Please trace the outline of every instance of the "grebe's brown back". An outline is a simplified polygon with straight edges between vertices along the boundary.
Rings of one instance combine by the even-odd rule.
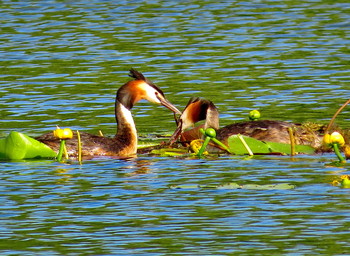
[[[289,127],[293,127],[295,131],[295,142],[300,145],[309,145],[315,148],[320,148],[322,145],[322,136],[321,132],[314,130],[300,124],[291,123],[282,121],[271,120],[249,121],[231,124],[221,128],[217,129],[219,125],[219,117],[218,110],[212,102],[207,100],[196,98],[195,102],[191,99],[184,110],[182,114],[177,121],[178,126],[171,139],[171,144],[180,136],[180,141],[190,141],[201,138],[202,135],[199,131],[199,127],[186,131],[184,130],[192,126],[196,121],[205,120],[204,128],[210,127],[217,130],[217,138],[224,143],[227,144],[227,140],[231,135],[240,134],[252,137],[259,140],[290,144],[290,136],[288,130]],[[196,107],[192,107],[191,104],[196,104]]]
[[[115,107],[115,116],[117,124],[117,131],[115,136],[110,138],[81,132],[82,148],[82,156],[109,156],[128,157],[136,154],[138,141],[136,127],[131,112],[132,107],[139,101],[143,99],[147,100],[150,102],[163,105],[175,113],[180,114],[182,113],[172,104],[166,99],[162,90],[147,79],[139,72],[134,69],[130,69],[130,76],[135,79],[128,82],[119,88],[116,94]],[[59,144],[59,140],[54,137],[52,132],[41,136],[36,139],[46,144],[54,150],[58,152]],[[76,135],[74,132],[74,138],[66,141],[68,154],[71,156],[77,156],[77,142]]]

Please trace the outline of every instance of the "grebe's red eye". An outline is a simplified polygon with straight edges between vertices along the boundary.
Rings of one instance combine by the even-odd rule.
[[[156,98],[161,101],[161,97],[159,97],[159,94],[156,90],[155,94]]]

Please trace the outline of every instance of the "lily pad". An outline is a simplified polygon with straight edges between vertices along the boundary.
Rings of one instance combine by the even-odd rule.
[[[253,138],[247,136],[237,135],[233,135],[228,138],[228,145],[230,149],[230,152],[237,155],[241,155],[248,154],[248,151],[244,145],[239,137],[240,136],[241,136],[254,154],[266,154],[271,153],[270,149],[268,145],[262,141],[257,140]]]
[[[271,151],[272,152],[276,152],[288,154],[291,154],[291,146],[290,144],[271,142],[265,142],[269,147]],[[298,153],[311,154],[315,153],[315,149],[313,147],[306,145],[295,145],[295,151]]]
[[[220,185],[214,186],[216,185],[179,185],[171,186],[171,188],[176,189],[199,189],[197,188],[204,189],[240,189],[259,190],[283,190],[294,189],[295,187],[296,186],[287,183],[275,184],[260,185],[256,184],[252,184],[240,185],[236,183],[227,183],[229,184]]]
[[[150,147],[154,147],[159,145],[159,143],[155,142],[139,142],[137,146],[137,149],[142,149]]]
[[[284,183],[280,184],[270,184],[264,185],[252,184],[242,185],[241,188],[244,189],[248,189],[265,190],[283,190],[294,189],[295,187],[295,186],[290,184]]]
[[[151,151],[151,154],[158,155],[162,157],[175,156],[180,156],[184,155],[188,153],[188,151],[187,149],[177,148],[162,148],[160,149],[155,149]]]
[[[262,141],[255,139],[251,137],[239,135],[233,135],[228,138],[228,145],[231,152],[235,154],[240,155],[248,154],[248,151],[239,137],[243,138],[243,139],[253,153],[254,154],[267,154],[276,153],[287,154],[291,154],[291,145],[289,144],[272,142]],[[312,154],[315,153],[315,149],[313,147],[306,145],[296,145],[294,150],[298,153]]]
[[[52,158],[56,157],[56,153],[52,149],[46,145],[24,134],[17,132],[13,131],[5,138],[0,139],[0,159],[15,160],[37,158]]]

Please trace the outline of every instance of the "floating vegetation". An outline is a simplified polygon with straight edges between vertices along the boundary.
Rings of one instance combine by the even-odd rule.
[[[219,150],[230,154],[239,155],[279,155],[312,154],[316,153],[316,149],[309,145],[298,145],[294,138],[300,136],[300,132],[310,134],[309,139],[315,138],[314,134],[319,133],[323,126],[311,123],[303,124],[302,129],[298,127],[293,127],[288,130],[290,137],[291,144],[266,141],[260,140],[250,137],[237,134],[230,136],[227,141],[227,145],[217,139],[215,129],[211,128],[203,129],[199,129],[204,136],[204,140],[200,139],[192,141],[189,147],[174,148],[163,142],[159,142],[159,138],[146,140],[142,142],[138,145],[138,149],[142,152],[163,157],[208,157]],[[54,131],[54,135],[61,140],[59,152],[57,155],[50,147],[28,136],[18,132],[13,131],[7,137],[0,139],[0,159],[5,160],[15,160],[37,158],[56,158],[60,163],[65,155],[66,160],[68,157],[65,147],[65,141],[73,136],[72,130],[68,128],[62,129],[58,127]],[[336,117],[350,101],[350,98],[340,107],[332,118],[325,132],[323,139],[323,146],[334,151],[339,161],[332,164],[337,165],[346,163],[346,158],[350,158],[350,146],[341,133],[336,131],[329,133]],[[78,130],[78,162],[82,162],[81,157],[82,147]],[[260,111],[254,110],[250,112],[250,119],[257,120],[260,116]],[[347,180],[343,179],[343,183],[349,185]],[[345,157],[341,154],[343,150]],[[216,151],[210,151],[214,148]]]
[[[250,154],[248,155],[257,154],[269,154],[273,153],[274,154],[279,153],[283,155],[287,155],[291,154],[291,146],[290,144],[262,141],[250,137],[239,135],[233,135],[229,137],[228,142],[231,152],[238,155]],[[295,148],[296,152],[300,153],[311,154],[315,153],[315,149],[310,146],[302,145],[296,145]],[[242,138],[245,142],[243,144]]]
[[[336,131],[331,134],[330,135],[330,131],[334,125],[334,122],[338,114],[350,103],[350,99],[349,99],[339,108],[333,116],[329,124],[328,125],[324,134],[323,143],[327,148],[327,146],[331,148],[332,148],[339,160],[339,163],[343,164],[347,162],[346,161],[345,159],[342,155],[340,151],[341,148],[344,148],[345,157],[348,158],[350,157],[350,146],[346,145],[344,137],[338,132]],[[344,134],[348,135],[349,131]]]
[[[14,131],[12,131],[7,137],[0,139],[0,159],[7,160],[19,160],[23,159],[44,158],[55,158],[56,154],[51,148],[44,144],[24,134]]]
[[[53,131],[54,137],[60,139],[60,146],[59,151],[57,157],[57,161],[60,162],[62,161],[63,155],[64,154],[66,159],[68,159],[68,155],[65,143],[67,139],[71,139],[73,137],[73,133],[71,129],[70,128],[66,128],[62,129],[58,127],[57,128],[57,129]]]
[[[343,188],[350,188],[350,175],[341,175],[340,177],[335,179],[334,181],[333,179],[332,185],[337,186],[339,186]]]
[[[159,149],[155,149],[150,152],[150,154],[155,155],[157,155],[161,157],[169,157],[180,156],[184,156],[188,155],[188,150],[185,148],[161,148]]]
[[[236,183],[226,183],[228,184],[218,185],[176,185],[170,186],[170,188],[175,189],[239,189],[260,190],[283,190],[294,189],[295,185],[285,183],[277,184],[270,184],[264,185],[252,184],[240,185]]]

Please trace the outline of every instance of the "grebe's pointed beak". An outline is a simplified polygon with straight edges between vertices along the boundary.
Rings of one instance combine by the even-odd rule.
[[[164,106],[176,114],[180,114],[181,116],[182,112],[178,110],[175,106],[163,97],[157,96],[157,97],[161,104],[162,105]]]

